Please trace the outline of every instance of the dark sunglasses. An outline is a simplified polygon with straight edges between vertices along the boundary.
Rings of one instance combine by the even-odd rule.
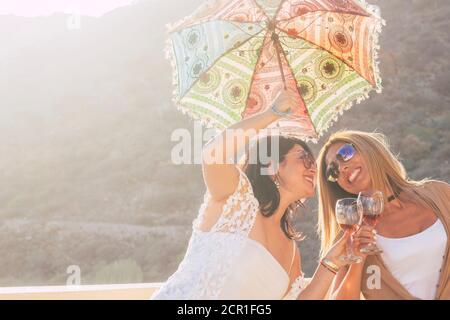
[[[302,151],[296,151],[288,153],[289,154],[294,153],[298,153],[298,159],[301,159],[306,169],[311,169],[312,167],[316,167],[316,163],[315,159],[312,154],[304,150],[300,150]]]
[[[353,158],[356,153],[356,151],[355,147],[351,144],[346,144],[340,148],[337,152],[334,160],[328,164],[326,171],[326,176],[328,181],[332,182],[336,182],[337,181],[339,177],[340,171],[339,161],[346,162],[347,162]]]

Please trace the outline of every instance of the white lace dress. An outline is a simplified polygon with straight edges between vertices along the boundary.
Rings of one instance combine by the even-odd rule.
[[[243,171],[238,167],[240,175],[237,189],[227,200],[220,218],[210,231],[204,232],[199,228],[203,220],[204,212],[211,198],[207,190],[197,218],[193,224],[193,232],[184,258],[176,271],[152,297],[152,299],[192,300],[223,299],[249,300],[256,299],[267,300],[296,299],[306,284],[303,274],[290,285],[290,278],[285,270],[263,245],[248,237],[254,224],[259,207],[258,201],[255,197],[249,180]]]

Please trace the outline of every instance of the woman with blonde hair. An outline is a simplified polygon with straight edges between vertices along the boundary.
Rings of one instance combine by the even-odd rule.
[[[450,270],[449,247],[450,215],[450,187],[447,183],[428,179],[417,181],[408,178],[403,165],[390,150],[386,137],[379,133],[371,133],[356,131],[341,131],[332,135],[322,149],[318,158],[319,230],[321,237],[321,252],[326,252],[341,232],[335,218],[335,205],[338,198],[357,197],[360,192],[382,191],[384,198],[384,210],[378,223],[373,231],[376,235],[376,244],[382,253],[368,255],[356,250],[363,261],[359,264],[353,264],[339,272],[334,285],[333,294],[336,299],[360,299],[361,293],[365,299],[450,299]],[[360,239],[367,235],[367,225],[356,233]]]

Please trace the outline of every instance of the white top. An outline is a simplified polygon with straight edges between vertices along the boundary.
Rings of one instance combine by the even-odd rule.
[[[438,284],[447,242],[447,235],[442,222],[438,219],[434,224],[425,230],[415,235],[402,238],[386,238],[377,234],[377,244],[382,251],[381,256],[390,272],[404,287],[412,295],[417,298],[425,300],[433,300],[436,296],[437,284]]]
[[[223,208],[220,218],[210,231],[204,232],[199,228],[203,220],[204,212],[211,198],[207,190],[197,219],[193,222],[193,232],[184,258],[176,271],[152,297],[152,299],[170,299],[174,300],[187,299],[222,299],[226,300],[235,299],[249,300],[254,299],[276,300],[281,299],[296,299],[299,294],[306,284],[303,274],[295,280],[291,286],[288,274],[280,264],[263,245],[248,237],[254,224],[259,208],[259,203],[255,197],[249,180],[243,171],[238,167],[240,174],[237,190],[227,200]]]

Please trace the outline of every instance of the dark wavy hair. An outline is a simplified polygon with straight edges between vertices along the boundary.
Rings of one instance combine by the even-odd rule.
[[[259,203],[261,214],[265,217],[269,217],[273,215],[278,208],[280,203],[280,194],[276,185],[269,175],[262,174],[262,169],[268,169],[270,163],[264,163],[261,158],[260,151],[263,150],[261,154],[280,163],[284,161],[286,155],[295,145],[299,145],[307,152],[313,156],[312,151],[304,141],[296,138],[279,136],[279,149],[276,155],[272,155],[272,146],[273,136],[268,135],[260,138],[248,148],[244,172],[248,177],[253,189],[254,194]],[[300,200],[288,207],[282,217],[280,224],[281,229],[289,239],[298,241],[303,239],[303,235],[295,230],[289,218],[289,212],[298,206],[304,207]],[[255,161],[249,162],[250,156],[256,155]]]

